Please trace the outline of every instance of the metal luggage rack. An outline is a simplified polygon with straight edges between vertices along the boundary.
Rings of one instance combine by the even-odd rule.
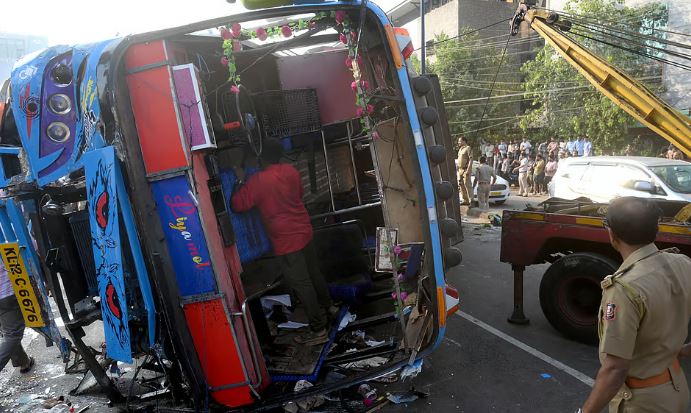
[[[264,133],[267,137],[282,138],[312,132],[320,131],[322,127],[316,89],[296,89],[292,90],[277,90],[260,92],[252,95],[261,121]]]

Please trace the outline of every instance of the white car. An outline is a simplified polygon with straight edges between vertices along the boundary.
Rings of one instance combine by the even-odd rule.
[[[663,158],[641,157],[621,157],[599,156],[597,157],[579,157],[560,160],[557,172],[548,187],[551,196],[567,199],[574,199],[580,197],[586,197],[595,202],[605,203],[617,197],[624,196],[631,196],[683,201],[691,202],[691,163],[679,160],[671,160]]]

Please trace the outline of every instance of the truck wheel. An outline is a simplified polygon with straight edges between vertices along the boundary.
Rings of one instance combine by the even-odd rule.
[[[552,325],[556,329],[566,336],[580,342],[591,344],[597,343],[597,319],[599,306],[601,299],[601,290],[600,283],[605,276],[614,273],[618,266],[616,262],[602,255],[591,253],[575,253],[563,257],[554,262],[546,271],[541,281],[539,294],[541,307],[545,316]]]

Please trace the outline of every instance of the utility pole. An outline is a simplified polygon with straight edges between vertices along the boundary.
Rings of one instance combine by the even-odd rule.
[[[425,28],[425,0],[420,0],[420,24],[421,36],[420,59],[420,68],[421,74],[425,74],[426,70],[426,62],[425,64],[426,56],[426,51]]]

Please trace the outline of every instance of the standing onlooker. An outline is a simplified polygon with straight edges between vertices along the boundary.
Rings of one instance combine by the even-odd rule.
[[[485,146],[484,156],[486,157],[486,161],[487,165],[494,165],[494,159],[495,145],[492,143],[486,143]],[[482,152],[481,155],[483,155]]]
[[[496,177],[494,169],[487,165],[487,159],[485,156],[481,156],[479,160],[480,164],[476,171],[474,184],[477,188],[477,192],[479,208],[484,211],[489,209],[489,197],[491,185],[495,183]]]
[[[548,156],[551,155],[555,155],[555,157],[557,153],[559,148],[559,144],[558,143],[554,137],[551,137],[547,148]]]
[[[542,141],[538,146],[537,151],[538,153],[543,155],[544,156],[546,155],[547,151],[548,144],[547,141]]]
[[[2,371],[10,359],[14,367],[20,367],[20,373],[28,373],[34,365],[34,358],[27,355],[21,343],[25,327],[24,320],[11,283],[7,272],[3,264],[0,263],[0,356],[0,371]]]
[[[500,172],[500,176],[508,181],[509,181],[509,171],[510,159],[509,159],[507,154],[504,154],[502,160]]]
[[[508,148],[508,144],[507,146],[506,140],[501,140],[499,145],[498,146],[498,150],[502,160],[505,158],[503,157],[507,154]]]
[[[588,156],[593,156],[592,149],[592,143],[589,138],[590,137],[586,136],[584,141],[583,148],[583,156],[589,157]]]
[[[530,167],[530,163],[527,155],[523,153],[519,166],[516,170],[520,176],[518,177],[519,183],[519,196],[527,197],[529,192],[528,181],[528,172]]]
[[[574,140],[569,140],[566,144],[566,150],[569,155],[573,153],[575,149],[576,145],[576,139],[572,139]]]
[[[577,154],[577,156],[581,157],[584,156],[584,142],[582,137],[578,137],[576,140],[575,144],[575,148],[574,148]]]
[[[540,195],[545,192],[546,192],[544,184],[545,180],[545,163],[544,158],[542,154],[538,154],[536,157],[536,161],[534,165],[533,182],[533,193],[536,195]]]
[[[457,164],[459,179],[459,185],[463,201],[462,205],[470,205],[472,198],[471,171],[472,169],[472,151],[465,137],[461,137],[459,140],[459,148],[457,160]]]
[[[523,138],[523,139],[520,145],[520,149],[521,153],[528,155],[530,155],[532,147],[531,143],[526,139],[528,138]]]
[[[627,156],[633,156],[634,151],[632,145],[628,143],[624,150],[624,155]]]
[[[679,149],[675,147],[674,150],[672,157],[672,159],[679,160],[685,160],[685,155]]]
[[[547,187],[556,173],[556,171],[558,167],[558,163],[556,158],[554,155],[550,155],[549,160],[546,164],[545,169],[545,191],[547,191]]]
[[[560,152],[566,150],[567,146],[567,144],[563,139],[559,139],[559,144],[558,144]]]
[[[529,193],[529,196],[534,184],[534,177],[535,155],[530,155],[528,156],[529,162],[529,168],[527,174],[527,181]]]

